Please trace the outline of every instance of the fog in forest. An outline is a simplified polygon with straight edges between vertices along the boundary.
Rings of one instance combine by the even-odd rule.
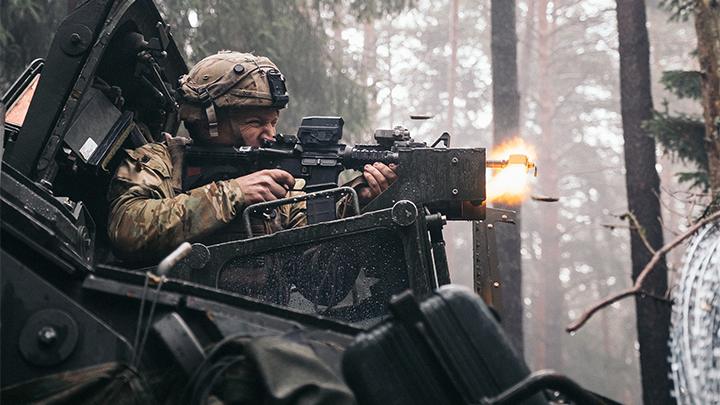
[[[631,286],[628,221],[620,218],[627,211],[620,102],[615,1],[517,1],[518,75],[521,98],[521,137],[537,151],[538,178],[528,176],[534,196],[559,197],[558,203],[524,200],[521,220],[525,358],[531,369],[553,368],[567,374],[589,389],[626,404],[641,404],[634,299],[625,299],[600,312],[572,336],[563,330],[597,301]],[[459,1],[458,21],[457,76],[454,91],[454,115],[449,117],[448,67],[451,1],[419,1],[415,9],[376,21],[372,27],[377,70],[366,79],[375,86],[377,108],[372,128],[405,125],[416,139],[431,142],[445,131],[451,132],[453,147],[492,147],[492,106],[489,1]],[[670,110],[701,115],[701,105],[685,100],[678,100],[658,82],[662,71],[698,69],[691,52],[696,47],[692,22],[667,22],[670,16],[653,0],[647,2],[654,108],[661,110],[666,99]],[[658,169],[662,184],[663,217],[668,241],[688,226],[696,213],[693,195],[687,192],[687,185],[677,185],[675,172],[687,170],[657,149]],[[472,287],[472,236],[470,223],[454,222],[445,228],[452,280]],[[351,25],[342,31],[345,52],[363,56],[368,27]],[[667,256],[671,275],[680,265],[680,251]],[[427,121],[410,121],[410,115],[432,115]],[[559,352],[548,350],[547,342],[559,342]],[[541,114],[543,105],[551,112]]]
[[[526,175],[532,190],[522,204],[520,223],[524,320],[524,356],[532,371],[550,367],[571,377],[586,388],[628,405],[642,403],[633,298],[627,298],[598,313],[572,336],[563,329],[597,301],[631,286],[631,270],[628,221],[621,218],[627,211],[620,102],[618,39],[614,0],[517,0],[517,60],[521,116],[520,137],[535,150],[538,176]],[[452,135],[452,147],[493,147],[490,0],[344,1],[239,1],[157,0],[158,8],[170,24],[189,67],[202,58],[225,48],[271,57],[285,75],[291,99],[289,107],[282,112],[278,132],[295,133],[303,115],[343,116],[345,122],[344,143],[371,143],[374,129],[406,126],[415,140],[432,143],[445,131]],[[658,82],[662,71],[698,69],[693,52],[696,46],[692,22],[669,22],[670,14],[659,7],[660,0],[646,0],[651,49],[652,91],[655,109],[686,112],[701,115],[699,103],[677,99]],[[697,209],[689,186],[677,182],[676,172],[688,170],[658,149],[658,170],[662,184],[663,219],[667,241],[688,227]],[[58,10],[40,21],[48,29],[28,34],[24,41],[40,44],[35,47],[25,46],[3,51],[2,90],[6,89],[22,67],[35,57],[42,57],[65,6],[51,2]],[[471,223],[454,222],[444,228],[452,281],[472,287],[473,268]],[[681,253],[676,251],[667,256],[671,277],[680,265]],[[557,202],[533,201],[532,196],[555,197]],[[451,32],[457,32],[456,53],[451,44]],[[452,1],[458,1],[456,18],[452,18]]]

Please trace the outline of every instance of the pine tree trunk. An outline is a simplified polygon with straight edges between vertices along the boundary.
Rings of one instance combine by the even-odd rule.
[[[649,47],[644,0],[617,0],[617,13],[619,37],[621,92],[621,107],[625,147],[626,185],[629,211],[634,214],[647,241],[655,250],[663,246],[659,193],[659,177],[655,167],[656,161],[654,140],[645,134],[641,127],[642,122],[652,118],[652,101],[650,87]],[[669,351],[668,344],[669,332],[670,306],[666,303],[647,296],[637,296],[636,302],[638,339],[640,346],[640,360],[644,404],[673,404],[674,400],[670,397],[671,384],[668,377],[670,370],[668,361]],[[634,281],[652,256],[637,229],[632,229],[631,234],[632,277]],[[667,271],[664,260],[646,281],[647,290],[658,296],[664,296],[667,289]]]
[[[519,90],[522,100],[526,99],[527,95],[527,89],[530,82],[530,69],[527,68],[531,62],[535,32],[535,26],[536,4],[538,0],[526,0],[527,8],[527,12],[525,20],[525,25],[521,43],[518,65],[526,68],[519,70],[518,75]],[[520,104],[520,114],[521,120],[525,119],[526,110],[527,106],[525,101]]]
[[[499,145],[520,135],[519,124],[519,97],[517,79],[517,41],[514,0],[491,0],[491,49],[492,55],[494,144]],[[505,330],[519,355],[523,355],[523,340],[522,275],[520,249],[520,206],[499,206],[496,203],[495,207],[517,211],[517,225],[513,227],[498,227],[497,237],[498,255],[500,266]]]
[[[695,0],[694,10],[695,18],[695,24],[698,41],[697,45],[700,67],[703,74],[701,79],[702,89],[702,95],[706,136],[708,140],[707,147],[710,181],[714,199],[720,195],[720,76],[717,65],[720,61],[720,6],[717,1],[701,0]],[[714,205],[716,210],[720,204],[717,201]]]

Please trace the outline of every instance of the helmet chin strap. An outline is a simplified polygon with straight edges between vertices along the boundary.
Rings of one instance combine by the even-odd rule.
[[[205,108],[206,115],[208,119],[210,137],[215,138],[219,136],[218,129],[218,125],[216,112],[214,106],[215,104],[212,98],[207,89],[208,88],[203,88],[198,94],[200,100],[202,104]]]

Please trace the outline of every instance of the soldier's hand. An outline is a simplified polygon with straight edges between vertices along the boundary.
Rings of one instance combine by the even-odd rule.
[[[276,169],[264,170],[252,173],[235,179],[243,191],[245,204],[247,206],[257,203],[271,201],[285,197],[288,189],[292,189],[295,183],[295,179],[287,171]]]
[[[397,165],[393,164],[386,165],[379,162],[377,162],[372,165],[365,165],[363,175],[367,183],[367,187],[364,187],[357,190],[359,202],[362,204],[366,204],[382,193],[384,191],[397,180]]]
[[[181,136],[174,137],[170,134],[162,131],[162,134],[168,147],[179,146],[183,147],[186,145],[194,143],[193,139]]]

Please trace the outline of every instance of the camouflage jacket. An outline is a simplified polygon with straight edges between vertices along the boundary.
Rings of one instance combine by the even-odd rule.
[[[212,244],[245,238],[245,233],[240,215],[245,206],[243,193],[239,185],[233,180],[215,182],[183,193],[176,192],[172,185],[173,169],[173,157],[168,147],[161,143],[151,143],[134,150],[126,150],[127,156],[117,169],[111,181],[107,196],[109,202],[108,233],[114,252],[120,259],[130,262],[145,262],[161,258],[185,241]],[[271,215],[251,220],[254,235],[270,234],[279,230],[306,225],[305,202],[280,207]],[[304,182],[298,180],[295,189],[302,188]],[[289,191],[288,196],[297,195],[301,191]]]

